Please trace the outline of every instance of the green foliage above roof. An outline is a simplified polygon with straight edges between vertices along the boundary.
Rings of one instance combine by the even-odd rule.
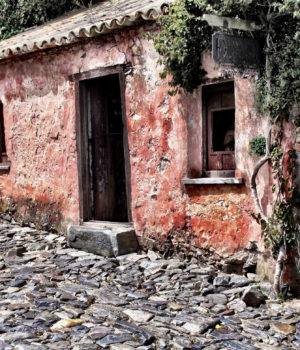
[[[67,12],[76,8],[87,6],[94,3],[98,2],[100,1],[82,0],[0,0],[0,40],[8,38],[30,27],[42,24]]]

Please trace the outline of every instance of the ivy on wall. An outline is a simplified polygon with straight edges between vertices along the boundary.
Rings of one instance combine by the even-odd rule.
[[[155,47],[162,57],[161,61],[164,65],[163,76],[171,74],[170,86],[177,90],[182,88],[190,93],[200,85],[206,73],[201,66],[202,52],[211,49],[211,35],[213,30],[203,18],[203,14],[212,14],[237,18],[253,21],[262,27],[259,31],[248,33],[235,30],[231,30],[232,34],[246,35],[260,39],[263,43],[263,53],[269,57],[271,69],[271,90],[268,92],[265,64],[260,67],[260,77],[257,82],[257,90],[256,105],[258,110],[269,115],[274,122],[284,117],[292,117],[299,122],[296,110],[299,103],[300,87],[300,3],[296,0],[268,0],[263,1],[253,0],[176,0],[174,5],[170,9],[168,15],[162,16],[160,22],[162,29],[161,33],[155,38]],[[266,42],[269,36],[269,43]]]

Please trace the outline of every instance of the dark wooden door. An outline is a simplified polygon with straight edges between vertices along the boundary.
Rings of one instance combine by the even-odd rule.
[[[117,221],[124,222],[128,221],[125,168],[125,163],[123,137],[123,129],[122,113],[123,109],[120,90],[119,74],[115,74],[91,80],[86,83],[87,113],[87,149],[88,155],[87,159],[88,165],[88,170],[89,202],[90,212],[89,219],[104,221]]]

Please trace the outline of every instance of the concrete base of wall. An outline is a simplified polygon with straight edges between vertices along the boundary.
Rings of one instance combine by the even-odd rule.
[[[87,223],[86,225],[80,226],[68,226],[68,243],[70,247],[103,256],[110,257],[122,255],[137,251],[139,247],[133,226],[128,224],[102,223]]]

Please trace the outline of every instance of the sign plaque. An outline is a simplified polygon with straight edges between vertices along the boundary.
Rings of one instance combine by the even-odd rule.
[[[231,64],[238,66],[251,67],[256,67],[260,64],[261,60],[261,47],[259,41],[255,39],[241,37],[220,33],[214,33],[212,38],[213,58],[216,62],[220,63],[224,63]]]

